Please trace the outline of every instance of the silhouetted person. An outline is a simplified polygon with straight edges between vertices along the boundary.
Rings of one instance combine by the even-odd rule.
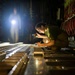
[[[14,43],[18,42],[19,38],[19,29],[21,29],[21,21],[20,17],[17,13],[16,7],[15,9],[14,7],[13,14],[10,15],[9,20],[11,26],[10,27],[10,31],[12,43],[13,41]]]

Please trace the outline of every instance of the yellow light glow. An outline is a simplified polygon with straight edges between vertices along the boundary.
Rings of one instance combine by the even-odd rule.
[[[35,61],[36,66],[38,66],[39,63],[37,59]]]

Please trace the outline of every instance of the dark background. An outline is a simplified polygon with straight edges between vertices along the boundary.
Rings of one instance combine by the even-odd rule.
[[[31,40],[32,42],[34,38],[31,36],[34,32],[35,34],[35,25],[40,22],[44,22],[50,25],[56,25],[60,27],[62,22],[63,22],[64,16],[63,17],[64,13],[64,0],[0,0],[0,41],[3,42],[8,41],[8,40],[10,33],[9,28],[10,26],[8,22],[8,19],[10,15],[13,11],[14,6],[17,10],[17,11],[21,18],[22,23],[22,27],[20,32],[19,35],[20,33],[20,37],[19,41],[23,41],[25,43],[31,43]],[[57,13],[59,7],[60,9],[60,19],[57,19]]]

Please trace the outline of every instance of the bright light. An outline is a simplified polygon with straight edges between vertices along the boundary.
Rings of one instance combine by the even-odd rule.
[[[11,21],[12,25],[15,25],[17,23],[15,22],[17,21],[13,20]]]
[[[35,63],[37,68],[39,64],[39,62],[36,58]]]
[[[64,69],[64,66],[62,66],[62,69]]]

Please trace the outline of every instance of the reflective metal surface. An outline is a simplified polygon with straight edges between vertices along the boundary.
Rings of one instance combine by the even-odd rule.
[[[30,58],[28,65],[24,74],[25,75],[75,75],[75,71],[74,73],[75,69],[75,54],[73,52],[65,51],[55,51],[47,50],[43,50],[43,53],[40,52],[42,52],[41,49],[37,48],[39,49],[35,49],[34,47],[34,52],[32,53],[35,53],[28,57]],[[43,54],[44,52],[44,56],[39,55],[42,54]]]
[[[41,57],[36,57],[30,56],[30,60],[28,64],[27,68],[24,75],[46,75],[47,71],[46,63],[45,62],[43,58]]]
[[[27,45],[29,44],[24,45],[26,44],[17,44],[14,46],[4,46],[0,47],[0,51],[6,52],[6,58],[2,58],[6,60],[4,60],[0,62],[0,75],[3,75],[3,73],[7,73],[5,74],[8,75],[8,72],[12,70],[12,69],[21,58],[22,57],[23,57],[25,53],[27,58],[27,59],[24,58],[21,62],[21,63],[18,68],[19,68],[19,70],[17,69],[13,70],[18,72],[18,75],[75,75],[75,51],[73,50],[67,49],[69,50],[59,50],[57,51],[49,50],[45,48],[45,49],[37,47],[38,48],[32,47],[32,44]],[[21,66],[21,71],[20,69]],[[2,53],[1,54],[2,56]],[[6,65],[7,64],[9,65]],[[3,72],[4,71],[6,72]]]

